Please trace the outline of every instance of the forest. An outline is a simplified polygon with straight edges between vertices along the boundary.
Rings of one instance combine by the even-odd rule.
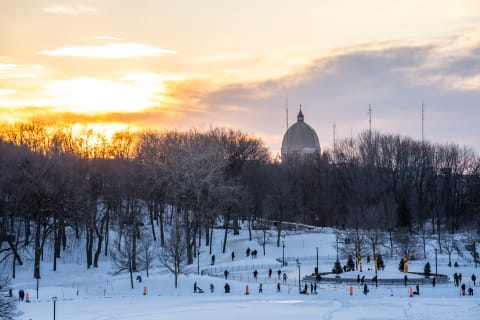
[[[204,131],[120,131],[109,137],[84,128],[79,130],[70,125],[52,126],[33,121],[26,123],[4,124],[0,127],[0,261],[3,269],[8,264],[15,278],[15,266],[27,259],[34,261],[33,277],[40,278],[45,246],[51,246],[53,271],[67,246],[81,242],[85,247],[82,260],[87,268],[98,267],[102,255],[114,257],[119,271],[148,269],[152,262],[152,246],[164,248],[159,261],[177,275],[183,266],[192,264],[200,246],[211,246],[211,236],[214,228],[224,231],[223,252],[229,235],[237,233],[241,222],[251,230],[272,228],[276,231],[275,243],[280,247],[282,230],[288,222],[338,228],[345,251],[352,243],[357,251],[372,241],[390,248],[403,248],[406,254],[412,246],[432,238],[437,239],[440,250],[453,250],[455,243],[451,235],[461,232],[469,235],[464,250],[471,248],[472,256],[477,261],[476,246],[480,233],[480,158],[469,148],[452,144],[435,144],[397,135],[366,131],[357,136],[340,140],[320,155],[292,156],[287,159],[274,158],[261,139],[234,130],[217,128]]]

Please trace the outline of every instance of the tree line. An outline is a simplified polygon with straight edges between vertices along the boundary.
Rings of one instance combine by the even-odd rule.
[[[87,129],[75,130],[69,125],[53,127],[33,121],[29,123],[3,124],[0,131],[0,263],[10,263],[15,277],[15,264],[22,264],[28,248],[33,251],[34,277],[40,278],[45,245],[52,246],[53,271],[68,243],[80,241],[85,244],[84,260],[87,268],[98,267],[101,255],[113,255],[119,263],[118,269],[132,272],[149,267],[152,262],[151,244],[164,249],[160,261],[177,275],[185,264],[192,264],[201,246],[211,249],[213,232],[216,228],[224,232],[223,249],[225,253],[229,231],[238,234],[241,222],[248,226],[250,237],[254,228],[263,230],[263,246],[266,241],[266,230],[273,225],[276,231],[276,243],[279,247],[285,221],[298,222],[320,226],[332,226],[358,234],[360,230],[368,230],[372,235],[386,233],[435,235],[440,243],[448,235],[467,227],[480,228],[480,160],[471,149],[451,144],[431,144],[396,135],[366,131],[353,138],[341,140],[323,154],[306,156],[294,155],[282,161],[272,158],[269,151],[260,139],[235,130],[215,129],[204,131],[119,131],[110,138]],[[116,236],[110,239],[113,230]]]

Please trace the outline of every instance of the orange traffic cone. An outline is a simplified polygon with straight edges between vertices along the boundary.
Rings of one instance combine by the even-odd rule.
[[[353,294],[353,287],[350,287],[349,292],[351,297]]]
[[[143,291],[143,295],[147,295],[147,286],[144,286]]]
[[[410,286],[409,293],[410,297],[413,297],[413,290]]]
[[[28,291],[26,294],[26,299],[25,300],[26,302],[30,302],[30,297]]]
[[[249,295],[249,287],[250,286],[246,285],[245,292],[246,295]]]

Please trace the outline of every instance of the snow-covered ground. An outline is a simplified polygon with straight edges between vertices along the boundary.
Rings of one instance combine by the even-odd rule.
[[[475,290],[475,296],[460,296],[459,289],[451,282],[437,285],[434,289],[431,285],[420,285],[420,296],[409,297],[409,287],[415,287],[415,276],[409,275],[411,282],[407,287],[402,284],[373,286],[369,280],[369,294],[364,296],[360,284],[337,284],[321,283],[317,289],[318,294],[307,295],[299,294],[297,258],[301,261],[300,271],[302,277],[313,272],[316,265],[316,248],[318,247],[320,272],[331,270],[336,256],[334,245],[335,237],[328,228],[320,232],[289,235],[285,236],[285,256],[289,264],[280,270],[289,276],[286,285],[280,280],[281,290],[277,293],[276,271],[281,267],[275,259],[282,257],[282,245],[278,248],[272,242],[266,247],[266,256],[256,240],[249,242],[245,230],[238,236],[229,235],[226,254],[221,253],[222,230],[216,231],[213,252],[216,256],[215,270],[221,277],[224,270],[230,270],[229,279],[197,274],[197,260],[189,268],[190,272],[179,277],[179,286],[175,290],[173,276],[160,267],[152,271],[149,278],[141,271],[142,283],[135,281],[135,289],[130,289],[129,275],[109,276],[109,261],[100,261],[100,268],[87,270],[84,265],[64,262],[74,259],[62,258],[58,264],[56,272],[50,271],[52,264],[46,261],[42,265],[42,278],[39,283],[38,300],[35,289],[36,285],[30,262],[18,268],[16,277],[10,284],[16,295],[22,287],[30,296],[31,303],[22,302],[18,305],[23,314],[19,319],[53,319],[53,297],[58,297],[56,304],[56,319],[81,320],[152,319],[230,319],[291,319],[304,316],[319,319],[470,319],[478,319],[480,313],[479,286],[474,287],[469,277],[474,273],[479,276],[478,269],[458,258],[454,259],[461,265],[457,268],[447,267],[447,256],[438,255],[438,272],[450,276],[455,272],[462,273],[464,283]],[[390,278],[403,279],[403,274],[397,271],[399,258],[390,260],[384,252],[386,270],[377,274],[380,279]],[[432,249],[427,260],[410,261],[409,271],[422,272],[425,263],[429,261],[435,273],[435,261]],[[199,265],[201,270],[211,269],[208,248],[201,248]],[[354,272],[343,276],[353,278],[359,274],[370,280],[374,275],[368,264],[364,264],[364,273]],[[258,250],[258,259],[245,256],[246,247]],[[225,294],[223,288],[226,281],[231,285],[231,293]],[[204,293],[192,293],[195,281]],[[258,270],[258,280],[253,279],[253,270]],[[263,293],[258,292],[258,283],[263,283]],[[274,271],[271,279],[267,271],[270,266]],[[231,260],[231,251],[235,251],[235,261]],[[245,289],[248,284],[250,295],[245,295]],[[215,288],[213,293],[208,289],[211,283]],[[2,269],[2,275],[10,271]],[[350,286],[354,292],[350,296]],[[145,288],[148,294],[142,295]]]

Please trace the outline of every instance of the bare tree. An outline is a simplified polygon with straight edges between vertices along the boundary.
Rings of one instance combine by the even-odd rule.
[[[129,272],[130,278],[131,289],[134,289],[134,284],[133,275],[134,269],[133,265],[134,255],[133,248],[130,237],[124,237],[123,240],[118,240],[115,246],[117,249],[110,252],[115,269],[112,275],[117,275],[124,272]]]
[[[7,297],[3,295],[0,295],[0,318],[3,320],[13,320],[20,316],[23,313],[19,311],[17,309],[17,300],[13,297]],[[1,278],[0,281],[0,288],[4,288],[9,282],[7,278]]]
[[[139,245],[137,253],[139,266],[139,270],[145,270],[147,278],[149,277],[149,269],[153,268],[156,256],[154,250],[154,244],[152,235],[150,233],[146,233],[139,239]]]
[[[176,215],[174,219],[175,220],[169,236],[164,247],[160,249],[159,259],[161,264],[174,274],[175,282],[175,288],[179,287],[178,286],[178,276],[183,272],[185,264],[186,252],[186,240],[180,224]]]

